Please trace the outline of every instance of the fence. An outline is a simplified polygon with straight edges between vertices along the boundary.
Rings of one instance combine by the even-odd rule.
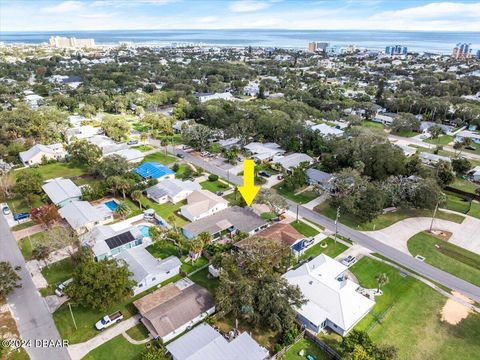
[[[462,190],[448,186],[444,189],[450,192],[454,193],[463,197],[470,201],[471,200],[473,199],[474,200],[480,201],[480,195],[475,194]]]

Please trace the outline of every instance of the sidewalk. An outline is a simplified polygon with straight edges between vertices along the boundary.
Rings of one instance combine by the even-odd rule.
[[[98,335],[91,339],[87,341],[82,343],[74,344],[68,347],[68,351],[72,360],[80,360],[91,351],[108,341],[121,334],[125,332],[139,323],[140,315],[136,315],[113,326],[113,327],[102,332]],[[114,354],[111,354],[112,358],[115,358]]]
[[[15,240],[19,240],[28,236],[31,236],[38,233],[45,231],[45,227],[41,225],[38,224],[21,230],[15,231],[12,232],[14,236]]]

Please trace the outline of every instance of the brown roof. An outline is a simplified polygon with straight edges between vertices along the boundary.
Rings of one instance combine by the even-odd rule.
[[[143,316],[141,320],[154,337],[162,337],[177,329],[181,326],[186,324],[203,313],[215,306],[214,300],[210,293],[205,289],[197,284],[193,284],[181,290],[174,284],[172,283],[141,299],[134,302],[134,304]]]
[[[297,241],[301,239],[305,238],[305,236],[298,232],[294,227],[289,224],[280,223],[276,223],[270,227],[263,230],[255,234],[255,237],[260,238],[265,238],[274,241],[280,242],[285,245],[291,246]],[[241,247],[246,245],[249,243],[249,239],[245,239],[235,244],[236,246]]]

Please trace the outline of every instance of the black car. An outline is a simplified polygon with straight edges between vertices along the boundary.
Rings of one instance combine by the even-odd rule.
[[[260,171],[258,174],[263,177],[268,178],[272,177],[271,176],[268,172],[264,171]]]
[[[178,153],[175,155],[179,158],[184,158],[184,155],[180,153]]]

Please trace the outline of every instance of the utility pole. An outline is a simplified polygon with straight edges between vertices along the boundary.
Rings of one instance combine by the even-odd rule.
[[[428,231],[432,232],[433,224],[435,219],[439,204],[439,200],[438,200],[435,207],[431,223],[430,228],[430,230]]]
[[[73,313],[70,302],[68,302],[68,304],[70,312],[74,325],[75,329],[78,330],[75,319]]]
[[[298,224],[299,218],[299,204],[297,204],[296,207],[296,221]]]
[[[341,206],[337,207],[337,210],[335,222],[335,230],[334,241],[336,244],[337,240],[338,226],[338,222],[340,215],[340,207]]]

